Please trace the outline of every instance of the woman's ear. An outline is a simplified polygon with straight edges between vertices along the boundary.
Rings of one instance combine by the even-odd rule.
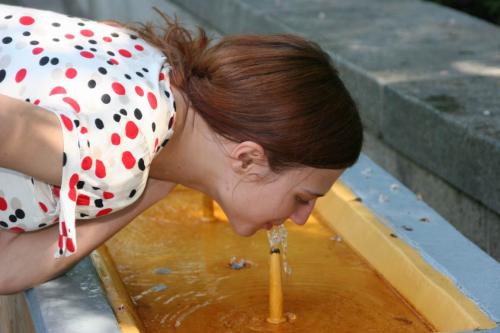
[[[258,144],[252,141],[245,141],[236,145],[233,149],[230,155],[231,161],[231,166],[234,172],[238,174],[256,174],[260,176],[265,176],[269,170],[268,161],[263,148]]]

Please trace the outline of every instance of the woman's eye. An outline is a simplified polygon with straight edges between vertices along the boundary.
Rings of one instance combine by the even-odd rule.
[[[309,201],[304,200],[299,197],[296,197],[296,201],[300,204],[302,205],[306,205],[309,204]]]

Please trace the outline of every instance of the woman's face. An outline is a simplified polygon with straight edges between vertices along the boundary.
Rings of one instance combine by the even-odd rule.
[[[272,179],[266,181],[260,180],[237,180],[222,193],[219,203],[227,216],[234,231],[241,236],[250,236],[260,229],[269,229],[274,225],[282,224],[288,218],[299,225],[303,225],[307,220],[314,207],[317,198],[325,194],[339,177],[344,170],[321,169],[311,168],[303,168],[290,170],[279,174],[273,174]]]

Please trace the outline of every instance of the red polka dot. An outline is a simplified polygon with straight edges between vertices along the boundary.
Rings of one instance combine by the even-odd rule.
[[[103,37],[103,41],[107,42],[111,42],[112,40],[112,38],[107,36],[105,37]]]
[[[111,141],[113,145],[119,145],[121,141],[121,139],[119,135],[120,134],[114,133],[111,136]]]
[[[118,65],[119,63],[116,59],[112,58],[109,60],[113,65]]]
[[[38,105],[39,105],[40,101],[39,99],[36,99],[33,104]]]
[[[128,50],[124,49],[120,49],[118,52],[124,57],[130,58],[132,55]]]
[[[157,107],[157,101],[156,97],[152,92],[148,92],[147,99],[148,97],[148,101],[152,109],[156,109]]]
[[[66,94],[66,91],[64,87],[61,86],[57,86],[55,87],[50,91],[49,96],[51,96],[57,94]]]
[[[65,33],[65,38],[70,39],[74,39],[74,35],[72,34],[68,34],[70,33],[66,34]]]
[[[30,25],[34,23],[34,19],[30,16],[22,16],[19,20],[19,22],[23,25]]]
[[[65,73],[66,77],[70,79],[73,79],[77,74],[77,70],[73,68],[68,68]]]
[[[165,79],[165,76],[163,72],[160,72],[159,76],[159,80],[161,81]]]
[[[88,58],[91,59],[89,58],[94,58],[94,54],[88,51],[81,51],[80,54],[82,57]]]
[[[90,204],[90,197],[86,195],[82,194],[79,194],[76,201],[76,204],[82,206],[89,206]]]
[[[81,35],[82,35],[86,37],[91,37],[95,34],[90,30],[88,29],[84,29],[80,31]]]
[[[91,157],[87,156],[82,160],[81,164],[81,168],[84,170],[89,170],[92,166],[92,161]]]
[[[66,116],[61,114],[60,116],[63,122],[63,123],[68,130],[71,131],[73,128],[73,122]]]
[[[21,233],[25,232],[25,230],[19,227],[12,227],[14,228],[10,228],[9,230],[16,233]]]
[[[63,101],[71,106],[75,112],[80,112],[80,107],[79,105],[73,98],[69,97],[65,97],[64,96]]]
[[[58,186],[54,186],[53,185],[52,190],[53,195],[59,198],[60,196],[60,187]]]
[[[63,221],[61,222],[62,236],[67,237],[67,230],[65,221]]]
[[[21,69],[16,73],[15,80],[17,83],[21,82],[25,77],[27,73],[27,70],[24,68]]]
[[[141,51],[145,50],[144,49],[144,47],[142,45],[138,44],[137,44],[134,46],[136,50]]]
[[[0,197],[0,210],[5,211],[7,208],[7,204],[6,200],[2,197]]]
[[[78,174],[74,173],[70,178],[69,182],[69,186],[72,187],[76,186],[77,182],[78,184],[79,178]]]
[[[48,213],[48,209],[46,205],[42,202],[38,202],[39,205],[42,211],[46,213],[47,211]]]
[[[112,88],[115,93],[119,95],[124,95],[125,93],[125,89],[122,84],[121,84],[117,82],[113,82],[112,84]]]
[[[76,194],[77,196],[76,190],[75,188],[71,188],[68,193],[68,196],[70,200],[75,201],[76,201]]]
[[[156,149],[157,145],[158,147],[158,142],[159,142],[158,138],[155,139],[154,149]]]
[[[131,139],[135,139],[137,136],[138,132],[138,128],[133,121],[128,121],[126,125],[126,136],[130,138]]]
[[[63,235],[59,235],[58,246],[59,249],[61,249],[63,244]]]
[[[140,86],[136,86],[135,89],[135,93],[136,91],[137,95],[142,96],[144,95],[144,91],[143,90]]]
[[[131,152],[127,151],[124,151],[122,155],[122,162],[127,169],[130,169],[134,167],[136,161],[134,157]]]
[[[82,134],[84,134],[88,132],[87,128],[85,127],[81,127],[80,132]]]
[[[35,55],[37,55],[41,53],[41,51],[42,53],[44,49],[40,47],[37,47],[33,49],[32,52]]]
[[[67,238],[66,241],[66,247],[68,251],[73,252],[75,251],[75,248],[74,243],[72,239],[73,238]]]
[[[110,208],[105,208],[107,209],[103,209],[99,211],[96,215],[96,217],[106,215],[112,212],[112,209]]]
[[[96,160],[96,166],[95,173],[98,178],[104,178],[106,175],[106,170],[104,165],[102,161],[100,160]]]
[[[103,195],[104,198],[107,199],[112,199],[114,196],[114,194],[110,192],[104,192]]]

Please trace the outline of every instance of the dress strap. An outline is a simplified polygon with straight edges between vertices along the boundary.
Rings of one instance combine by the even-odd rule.
[[[77,184],[79,180],[80,164],[80,154],[78,134],[78,130],[75,125],[75,115],[68,112],[64,112],[58,111],[58,116],[60,120],[63,134],[64,145],[63,166],[60,194],[59,233],[58,246],[55,255],[56,259],[62,256],[69,256],[75,253],[77,249],[75,216],[76,208],[76,202],[78,194]]]

